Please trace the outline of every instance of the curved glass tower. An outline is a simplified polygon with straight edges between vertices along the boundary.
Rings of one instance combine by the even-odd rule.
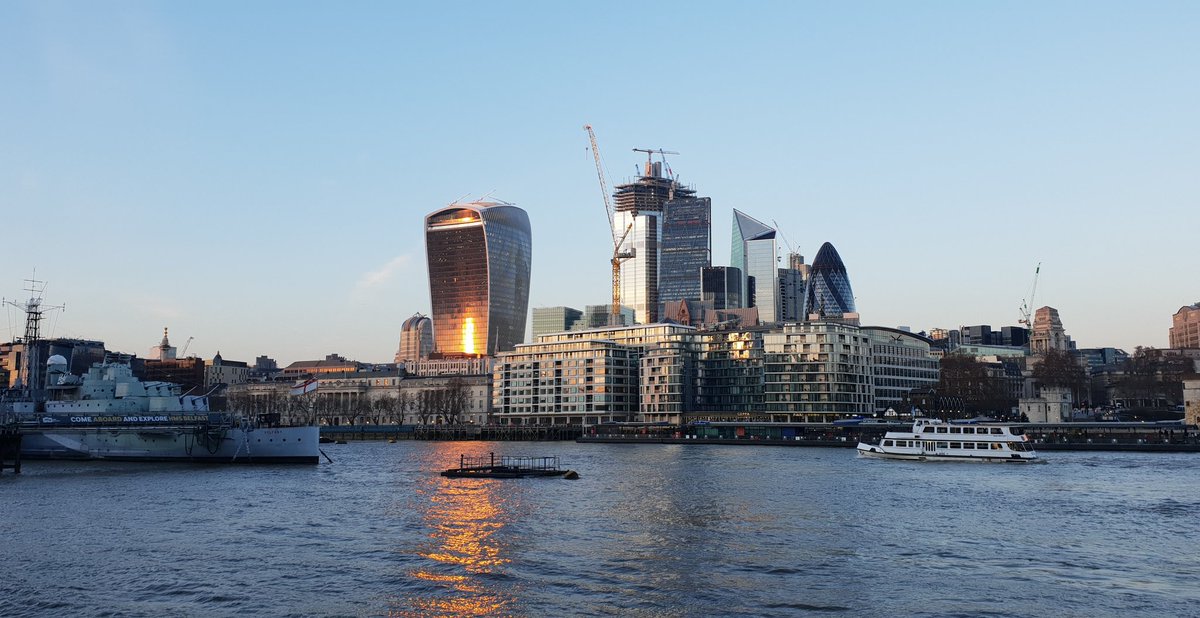
[[[837,251],[831,243],[826,242],[820,248],[811,266],[805,300],[805,315],[816,314],[824,316],[833,316],[856,312],[853,293],[846,269]]]
[[[398,352],[395,357],[396,362],[415,361],[428,358],[433,351],[434,339],[432,321],[426,316],[418,313],[403,321]]]
[[[531,261],[531,232],[527,212],[513,205],[493,202],[477,202],[465,204],[452,204],[427,216],[425,220],[426,243],[435,347],[438,353],[452,355],[493,355],[497,352],[510,350],[524,339],[528,302]]]

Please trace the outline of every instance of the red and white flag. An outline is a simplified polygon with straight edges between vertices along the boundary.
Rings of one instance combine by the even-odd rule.
[[[306,381],[299,382],[292,387],[290,391],[291,395],[302,395],[316,390],[318,386],[318,382],[316,378],[311,378]]]

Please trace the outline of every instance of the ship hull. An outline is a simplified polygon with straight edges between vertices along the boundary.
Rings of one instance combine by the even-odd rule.
[[[315,464],[319,462],[319,427],[251,428],[233,427],[213,430],[193,427],[156,427],[79,427],[47,428],[25,433],[21,449],[22,456],[31,459],[94,460],[229,463],[294,463]]]

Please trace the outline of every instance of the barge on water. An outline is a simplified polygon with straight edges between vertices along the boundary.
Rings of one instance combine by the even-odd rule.
[[[559,477],[573,480],[579,478],[578,472],[561,468],[558,456],[529,457],[525,456],[502,456],[498,464],[494,452],[485,457],[460,455],[460,466],[442,471],[440,476],[456,478],[513,478],[536,477]]]

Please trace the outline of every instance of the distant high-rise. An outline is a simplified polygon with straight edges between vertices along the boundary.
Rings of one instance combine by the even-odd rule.
[[[586,330],[611,326],[611,303],[602,305],[586,305],[582,317],[572,326],[572,330]],[[626,306],[620,306],[618,314],[618,323],[614,326],[630,326],[634,324],[634,313],[632,309]]]
[[[779,290],[776,238],[776,230],[734,208],[731,251],[731,266],[742,270],[743,276],[743,289],[747,291],[743,301],[744,307],[758,307],[761,322],[766,323],[775,322],[780,319],[778,298]]]
[[[794,322],[803,320],[804,289],[804,278],[801,270],[789,268],[782,268],[778,270],[779,292],[778,300],[779,308],[778,321]]]
[[[812,263],[807,284],[805,307],[805,315],[838,316],[856,312],[854,297],[846,269],[837,251],[831,243],[826,242],[821,247]]]
[[[701,269],[701,301],[713,303],[713,309],[718,310],[737,309],[742,307],[742,292],[741,287],[743,278],[740,269],[729,266],[716,266]]]
[[[429,317],[417,313],[404,321],[402,325],[399,346],[395,359],[396,363],[410,362],[427,359],[434,350],[434,335],[433,324]]]
[[[526,323],[531,265],[531,232],[527,213],[514,205],[494,202],[477,202],[462,204],[456,203],[427,215],[425,221],[426,241],[435,346],[438,353],[448,355],[493,355],[499,351],[510,350],[524,339]]]
[[[660,304],[682,300],[699,301],[701,297],[701,269],[711,266],[711,199],[706,197],[669,200],[665,203],[660,248],[659,279],[659,290],[658,299]]]
[[[693,198],[696,191],[681,185],[674,179],[662,176],[662,162],[646,162],[643,175],[633,182],[617,186],[614,191],[615,211],[613,221],[614,233],[617,238],[625,237],[622,249],[633,253],[633,257],[624,261],[620,267],[620,284],[621,304],[634,309],[636,322],[649,324],[657,321],[659,305],[659,281],[664,205],[671,200],[683,200]]]
[[[572,330],[582,318],[583,312],[573,308],[562,306],[554,307],[535,307],[532,311],[532,336],[535,341],[539,335],[562,332]]]

